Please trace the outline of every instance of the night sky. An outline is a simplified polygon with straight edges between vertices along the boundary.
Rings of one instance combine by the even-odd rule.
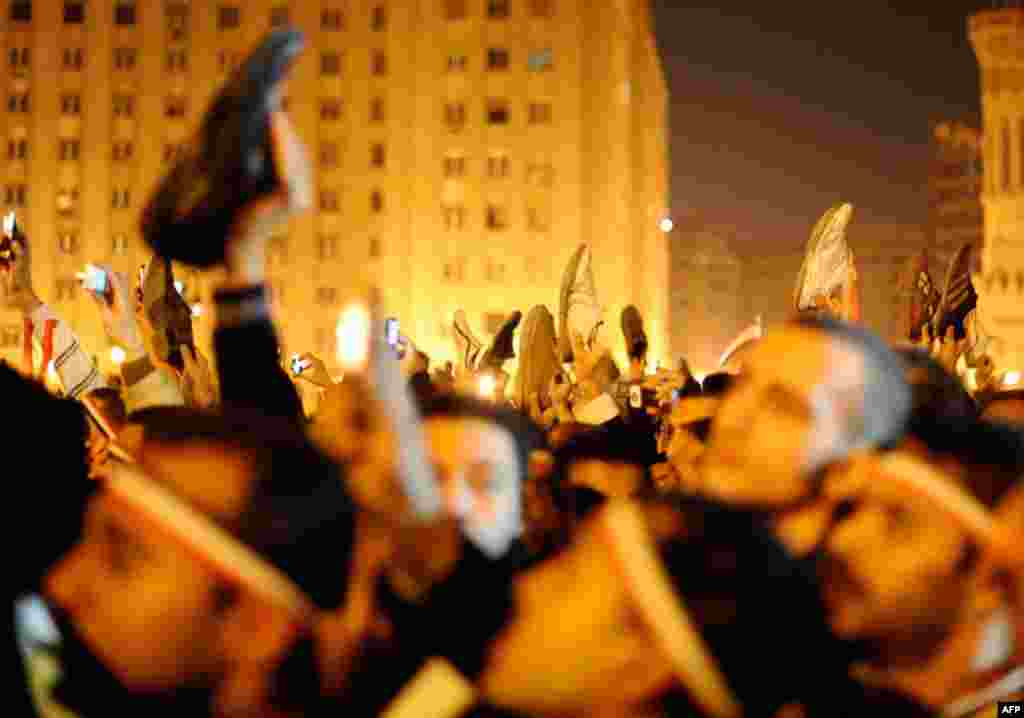
[[[768,254],[803,244],[816,218],[835,200],[851,201],[857,208],[857,224],[919,224],[925,220],[930,121],[943,118],[965,118],[977,124],[980,116],[978,70],[966,33],[966,16],[972,11],[995,3],[948,0],[927,3],[866,0],[845,3],[734,1],[725,9],[701,0],[654,0],[657,34],[670,95],[672,212],[677,218],[693,212],[737,226],[743,255]]]

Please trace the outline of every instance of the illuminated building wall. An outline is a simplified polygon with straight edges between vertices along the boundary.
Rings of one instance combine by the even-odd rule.
[[[1024,292],[1024,149],[1024,8],[1016,7],[979,12],[969,19],[970,38],[978,61],[981,78],[984,146],[984,179],[982,193],[984,216],[984,249],[982,253],[982,276],[976,277],[974,283],[979,295],[978,317],[986,331],[1001,339],[991,352],[998,370],[1020,370],[1024,365],[1024,336],[1020,315]]]
[[[139,211],[158,178],[169,168],[178,146],[190,136],[215,90],[255,42],[273,25],[296,25],[306,33],[308,46],[285,90],[286,105],[316,164],[316,208],[271,243],[269,267],[286,352],[312,350],[332,360],[335,321],[342,304],[373,283],[382,288],[388,312],[399,316],[405,329],[437,362],[451,358],[450,320],[455,308],[463,307],[478,334],[496,329],[499,316],[543,302],[557,312],[559,276],[577,244],[591,242],[600,299],[608,308],[608,342],[619,352],[618,316],[623,305],[635,301],[645,313],[655,357],[667,349],[668,239],[657,228],[667,206],[666,92],[646,0],[447,0],[276,2],[271,0],[95,2],[7,0],[3,6],[3,124],[8,154],[0,200],[18,211],[32,241],[37,292],[75,326],[89,349],[104,359],[109,350],[95,313],[73,278],[86,261],[105,261],[130,274],[148,257],[137,231]],[[16,359],[21,326],[5,315],[0,350]],[[207,298],[209,278],[183,273],[191,301]],[[199,336],[208,334],[208,315],[198,318]]]
[[[980,246],[983,238],[983,212],[980,198],[983,172],[981,131],[961,122],[940,122],[932,127],[933,153],[928,179],[929,220],[928,225],[929,271],[936,283],[941,283],[950,258],[964,242],[973,242]]]

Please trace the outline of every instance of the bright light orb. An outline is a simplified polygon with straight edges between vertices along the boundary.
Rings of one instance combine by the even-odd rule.
[[[339,364],[346,370],[361,371],[365,368],[369,356],[370,322],[369,311],[365,305],[357,303],[348,306],[341,312],[336,329],[336,356]]]
[[[126,360],[126,354],[123,348],[115,346],[110,351],[110,360],[116,365],[120,366]]]
[[[670,218],[666,217],[661,220],[659,225],[662,232],[667,233],[671,232],[674,227],[674,221]]]

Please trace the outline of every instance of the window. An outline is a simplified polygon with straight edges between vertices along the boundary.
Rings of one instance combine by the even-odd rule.
[[[28,158],[28,143],[26,139],[13,139],[8,141],[8,160],[23,160]]]
[[[75,138],[70,140],[61,140],[59,144],[59,159],[62,161],[78,161],[80,154],[80,141]]]
[[[169,2],[165,7],[165,15],[167,31],[172,41],[178,42],[184,39],[188,29],[189,8],[187,4],[180,2]]]
[[[341,64],[341,58],[339,53],[335,52],[325,52],[321,54],[320,70],[320,74],[326,76],[336,76],[340,74]]]
[[[380,50],[372,50],[371,71],[374,76],[382,76],[387,74],[387,66],[388,66],[386,54]]]
[[[290,14],[288,6],[278,6],[271,9],[270,20],[271,27],[277,28],[289,25],[290,21]]]
[[[338,193],[333,190],[321,190],[319,198],[319,206],[321,211],[328,212],[338,212],[339,208]]]
[[[465,173],[465,157],[458,155],[451,155],[444,158],[443,169],[444,167],[444,176],[448,178],[457,177],[462,177]]]
[[[9,63],[16,75],[29,68],[31,56],[31,52],[29,48],[15,48],[10,48],[9,55]]]
[[[508,18],[510,13],[509,0],[488,0],[487,5],[487,16],[491,19],[503,19]]]
[[[461,258],[445,263],[443,269],[443,275],[445,280],[450,281],[461,281],[464,279],[465,271],[465,260]]]
[[[321,142],[319,152],[319,162],[322,168],[332,168],[337,166],[339,156],[338,145],[334,142]]]
[[[128,250],[128,236],[123,233],[120,233],[113,235],[112,240],[111,252],[113,255],[120,256],[126,255]]]
[[[80,95],[76,94],[65,94],[61,96],[61,113],[67,115],[76,115],[80,114],[81,108],[81,102]]]
[[[12,206],[25,207],[27,203],[27,186],[23,184],[15,184],[5,186],[5,203]]]
[[[499,231],[503,230],[507,228],[507,218],[504,208],[492,205],[488,205],[486,212],[486,225],[488,229]]]
[[[122,162],[130,160],[133,156],[133,142],[122,141],[120,142],[115,142],[112,147],[112,157],[114,162]]]
[[[344,23],[343,12],[339,9],[324,9],[321,13],[321,29],[327,31],[338,31],[343,29]]]
[[[551,105],[548,103],[530,103],[528,109],[529,124],[550,124],[552,118]]]
[[[379,259],[381,255],[381,243],[379,237],[374,236],[369,239],[369,257],[372,259]]]
[[[342,109],[342,101],[337,98],[329,98],[320,100],[320,117],[321,121],[337,121],[340,117]]]
[[[500,179],[508,176],[510,163],[508,156],[503,154],[492,154],[488,159],[488,177],[494,179]]]
[[[32,16],[32,5],[31,0],[15,0],[11,3],[10,10],[10,20],[13,22],[31,22]]]
[[[72,232],[63,232],[58,235],[58,246],[61,252],[65,254],[73,255],[77,253],[79,246],[78,237],[76,233]]]
[[[26,113],[30,111],[30,98],[29,93],[23,93],[19,94],[12,94],[8,96],[8,111],[13,113],[17,112]]]
[[[447,103],[445,106],[445,122],[449,129],[453,131],[459,131],[464,127],[466,118],[465,107],[464,103]]]
[[[63,217],[68,217],[75,214],[79,197],[78,189],[74,187],[64,187],[59,190],[55,197],[56,212]]]
[[[460,229],[464,229],[466,212],[464,207],[457,205],[448,205],[442,207],[442,212],[446,230]]]
[[[487,66],[489,70],[507,70],[509,66],[509,55],[508,50],[501,48],[490,48],[487,52]]]
[[[385,146],[382,144],[378,143],[371,146],[371,167],[376,168],[384,168],[385,166],[386,155]]]
[[[134,26],[136,23],[136,4],[133,2],[119,2],[115,8],[115,24],[119,26]]]
[[[318,287],[316,294],[316,302],[321,305],[334,305],[337,301],[337,290],[332,287]]]
[[[502,124],[507,124],[509,120],[508,104],[505,100],[489,99],[487,106],[487,118],[488,124],[495,125]]]
[[[7,348],[11,348],[19,346],[21,337],[21,328],[16,324],[4,325],[0,331],[0,346]]]
[[[387,21],[387,15],[385,5],[378,4],[373,7],[371,13],[371,30],[376,31],[382,31],[386,29]]]
[[[338,237],[335,235],[323,235],[318,238],[318,258],[322,261],[336,258],[338,246]]]
[[[528,165],[526,179],[528,184],[536,186],[551,187],[553,180],[554,170],[550,165],[541,163],[532,163]]]
[[[385,102],[383,98],[379,97],[376,97],[371,100],[370,109],[370,121],[374,123],[380,123],[385,121]]]
[[[378,190],[371,191],[370,202],[371,212],[379,214],[384,211],[384,201],[383,194]]]
[[[235,29],[239,27],[240,23],[240,7],[232,5],[221,5],[218,9],[218,30],[224,30]]]
[[[553,53],[551,49],[547,48],[530,52],[528,59],[528,69],[532,72],[537,72],[549,70],[553,67]]]
[[[187,68],[187,51],[183,49],[172,49],[167,51],[166,58],[166,68],[168,72],[184,72]]]
[[[218,58],[219,68],[221,72],[226,73],[233,71],[235,67],[239,64],[239,56],[237,52],[225,50],[218,51]]]
[[[459,53],[448,54],[447,63],[447,68],[449,72],[462,72],[466,70],[468,58],[465,54]]]
[[[81,70],[84,64],[84,50],[80,48],[66,48],[63,52],[63,67],[67,70]]]
[[[166,97],[165,104],[165,116],[169,118],[180,118],[185,116],[187,107],[185,98],[181,96]]]
[[[79,282],[73,278],[61,278],[56,280],[55,285],[55,291],[56,301],[70,301],[74,300]]]
[[[528,227],[531,231],[540,232],[548,231],[549,223],[547,217],[547,213],[536,208],[527,208],[527,221]]]
[[[500,263],[488,258],[485,263],[485,280],[495,282],[501,282],[504,280],[505,268],[504,264]],[[504,322],[505,316],[500,314],[485,314],[484,326],[489,333],[496,334]]]
[[[549,18],[553,16],[553,0],[530,0],[529,5],[531,15],[538,18]]]
[[[112,209],[128,209],[131,205],[131,194],[129,189],[125,188],[115,189],[112,194]]]
[[[114,67],[118,70],[130,70],[135,68],[137,52],[135,48],[118,47],[114,49]]]
[[[63,11],[63,20],[64,24],[83,24],[85,17],[85,6],[83,0],[65,0]]]
[[[466,0],[444,0],[444,8],[445,18],[450,21],[460,20],[466,18],[467,14],[467,9]]]
[[[483,325],[486,332],[491,334],[495,334],[499,331],[507,316],[499,312],[488,312],[483,314]],[[491,263],[489,260],[487,273],[489,280],[493,275],[491,268]]]

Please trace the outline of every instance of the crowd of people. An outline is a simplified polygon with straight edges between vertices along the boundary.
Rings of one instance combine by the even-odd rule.
[[[68,325],[32,287],[32,240],[12,223],[0,252],[0,304],[24,317],[26,344],[21,366],[0,366],[0,387],[9,415],[4,438],[27,462],[9,475],[8,538],[14,569],[6,634],[18,681],[7,701],[9,715],[312,716],[607,718],[975,715],[1024,690],[1024,567],[1017,541],[1024,533],[1024,393],[990,382],[969,392],[956,368],[974,347],[961,332],[970,298],[964,291],[913,299],[915,344],[889,345],[860,322],[856,269],[843,235],[852,208],[837,205],[813,230],[790,321],[745,335],[715,373],[697,379],[685,363],[651,372],[643,315],[630,305],[610,328],[599,303],[590,247],[580,246],[566,268],[555,306],[513,312],[490,343],[481,342],[460,310],[452,319],[456,361],[435,368],[410,336],[391,337],[375,294],[341,326],[345,375],[337,382],[321,357],[280,355],[265,278],[266,243],[276,226],[308,208],[309,182],[303,147],[281,107],[277,86],[302,43],[296,32],[277,31],[262,43],[215,100],[193,149],[158,189],[142,223],[155,254],[135,279],[98,264],[89,288],[109,338],[127,353],[118,377],[104,377]],[[213,357],[204,357],[191,336],[189,308],[174,289],[172,261],[221,271],[214,303]],[[57,397],[39,380],[52,362],[63,389]],[[296,386],[316,389],[317,406],[307,412]],[[630,364],[617,366],[611,348],[621,339]],[[37,619],[40,605],[55,631]]]

